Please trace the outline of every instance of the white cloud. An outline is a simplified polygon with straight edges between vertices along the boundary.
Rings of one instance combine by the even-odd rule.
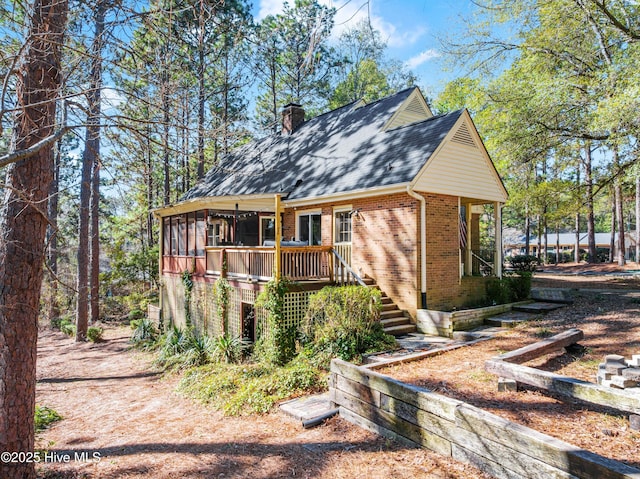
[[[398,32],[396,26],[388,22],[381,17],[372,15],[371,20],[372,26],[376,29],[380,31],[382,35],[382,39],[386,41],[389,47],[396,48],[403,47],[414,44],[418,40],[426,33],[426,28],[422,27],[413,29],[412,31],[402,33]]]
[[[334,18],[334,24],[333,37],[336,38],[345,30],[355,25],[360,21],[369,17],[369,9],[366,2],[359,0],[319,0],[319,3],[336,9],[336,14]],[[372,12],[370,18],[373,28],[380,31],[383,40],[392,48],[405,46],[414,44],[418,40],[426,33],[426,27],[418,28],[408,32],[400,33],[397,27],[383,18]],[[260,0],[259,5],[258,21],[270,14],[277,14],[282,12],[283,5],[285,0]],[[291,5],[294,0],[288,0]]]
[[[412,57],[406,61],[407,68],[414,69],[423,64],[433,59],[441,56],[437,50],[433,49],[428,49]]]
[[[259,5],[259,10],[257,20],[261,20],[270,15],[275,15],[282,12],[283,8],[284,0],[260,0]]]
[[[121,93],[113,88],[106,87],[101,90],[102,107],[103,109],[114,108],[118,108],[125,100]]]

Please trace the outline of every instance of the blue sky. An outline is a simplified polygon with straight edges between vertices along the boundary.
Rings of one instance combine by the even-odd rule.
[[[419,85],[423,88],[426,95],[433,97],[439,93],[447,82],[463,74],[462,70],[452,70],[445,66],[437,37],[451,34],[463,28],[462,15],[468,16],[474,7],[470,0],[368,0],[318,0],[323,4],[337,8],[334,36],[338,36],[340,31],[353,25],[370,14],[372,26],[380,31],[387,43],[389,56],[401,60],[416,73],[419,79]],[[269,14],[275,14],[281,11],[284,0],[254,0],[254,15],[258,20]]]

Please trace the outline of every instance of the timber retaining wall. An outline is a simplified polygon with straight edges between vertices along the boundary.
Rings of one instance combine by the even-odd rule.
[[[341,416],[355,424],[406,444],[420,446],[473,465],[497,478],[566,479],[618,479],[627,478],[640,479],[640,470],[590,452],[510,421],[463,402],[397,380],[341,360],[334,360],[331,365],[330,388],[331,399],[339,408]]]

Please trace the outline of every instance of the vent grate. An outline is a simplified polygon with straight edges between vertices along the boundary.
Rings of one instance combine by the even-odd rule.
[[[467,123],[462,123],[458,129],[455,133],[452,138],[452,142],[458,143],[467,146],[472,147],[477,149],[477,146],[473,138],[470,133]]]
[[[417,115],[427,115],[427,112],[419,98],[415,95],[414,97],[406,107],[405,109],[408,113],[409,112],[413,113]]]

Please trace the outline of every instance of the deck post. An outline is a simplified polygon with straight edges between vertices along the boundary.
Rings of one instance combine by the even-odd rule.
[[[277,194],[275,196],[275,247],[274,276],[277,282],[280,279],[282,266],[281,263],[281,251],[282,231],[281,208],[281,195]]]
[[[227,257],[227,253],[226,249],[223,248],[220,252],[220,259],[221,271],[220,275],[222,279],[227,277],[228,269]]]
[[[502,243],[502,223],[501,206],[502,206],[500,202],[494,202],[495,218],[495,242],[494,265],[494,273],[497,278],[502,278],[502,250],[503,252]]]
[[[465,244],[465,275],[472,276],[474,272],[473,269],[473,254],[472,245],[473,237],[472,230],[473,232],[472,225],[473,216],[472,211],[472,203],[467,203],[465,207],[465,211],[466,233],[467,236]]]

